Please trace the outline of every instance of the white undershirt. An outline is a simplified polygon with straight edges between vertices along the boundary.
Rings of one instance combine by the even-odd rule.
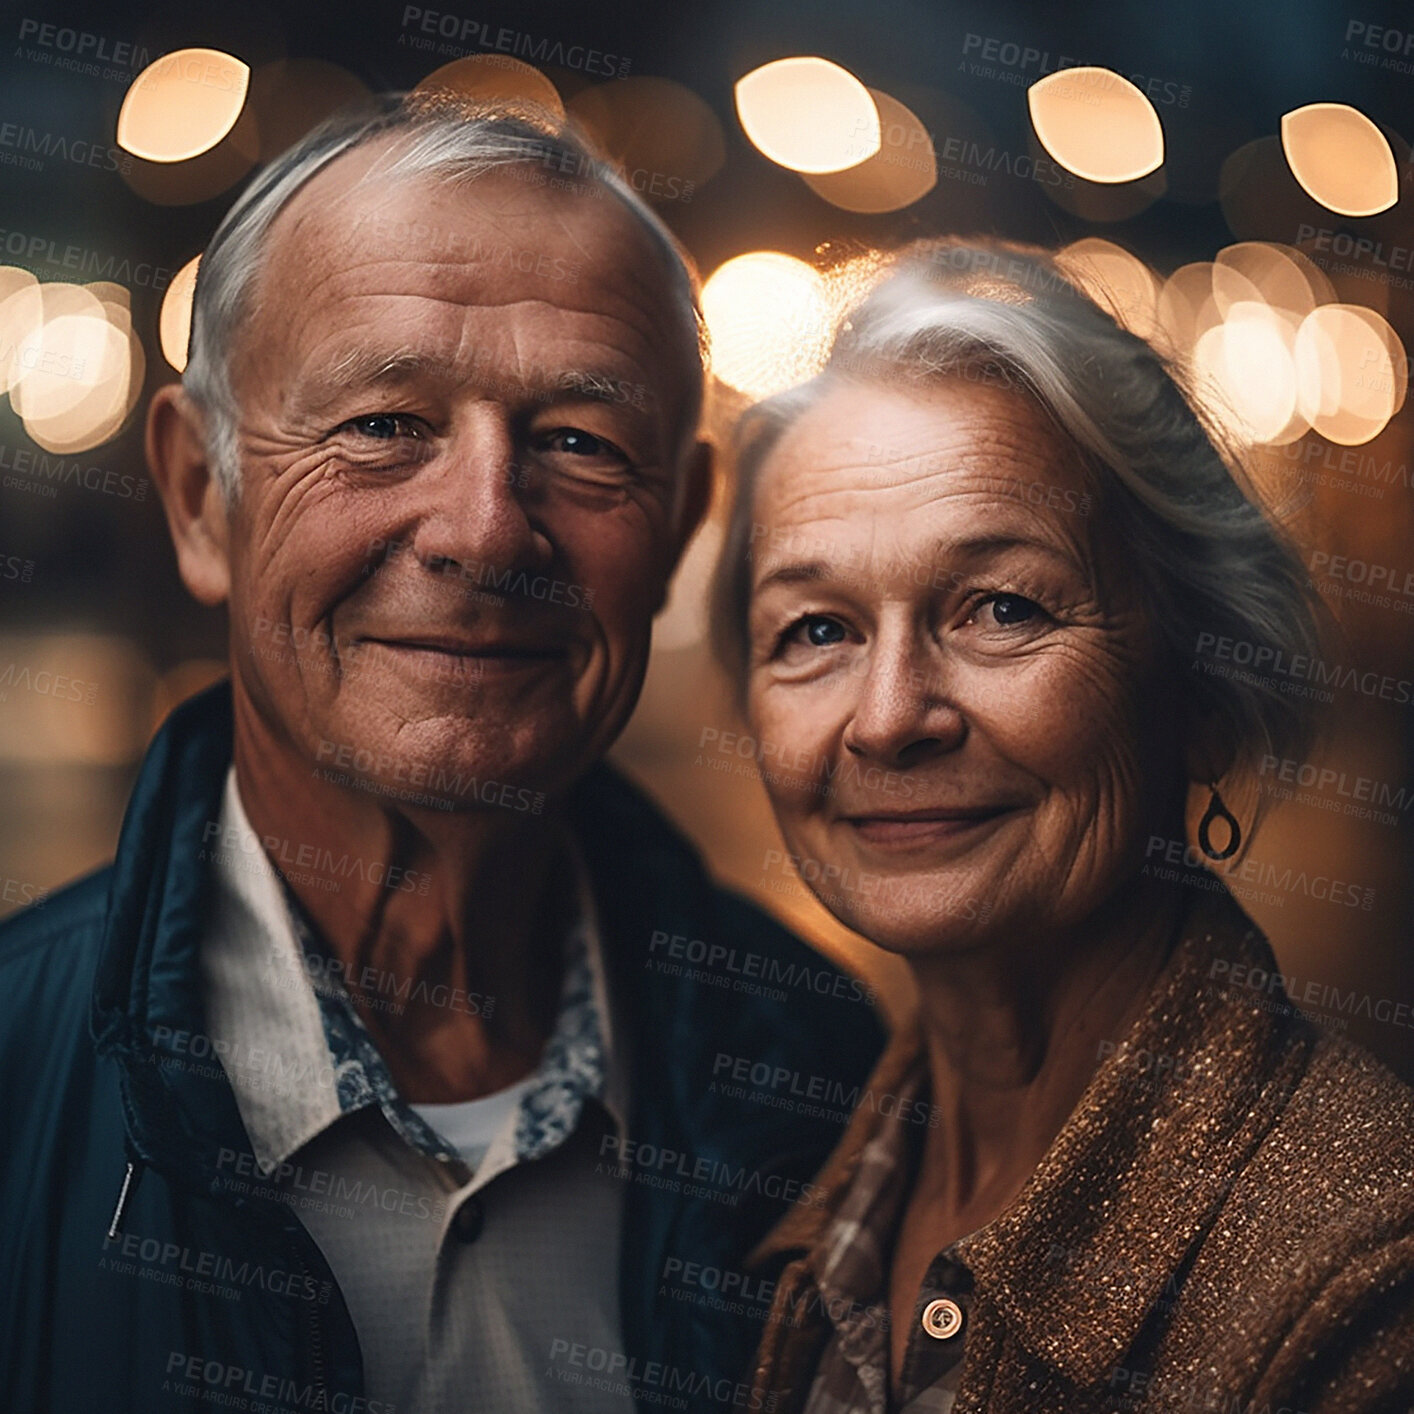
[[[532,1086],[535,1078],[533,1074],[508,1087],[469,1101],[448,1103],[410,1104],[411,1108],[438,1134],[454,1147],[474,1174],[504,1123],[517,1108],[521,1098]]]

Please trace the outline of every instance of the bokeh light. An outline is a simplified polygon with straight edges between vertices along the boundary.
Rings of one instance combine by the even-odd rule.
[[[1407,393],[1408,363],[1400,337],[1382,316],[1364,307],[1348,304],[1330,304],[1317,307],[1302,321],[1294,343],[1300,407],[1316,432],[1330,441],[1342,445],[1358,445],[1374,439],[1402,407]]]
[[[900,210],[925,196],[937,183],[937,165],[931,136],[921,120],[905,105],[879,89],[869,88],[880,119],[881,144],[877,153],[852,167],[834,173],[802,174],[805,181],[817,194],[841,209],[862,213],[875,214]]]
[[[757,149],[779,165],[803,173],[817,174],[841,171],[871,158],[879,151],[882,139],[879,110],[865,85],[845,68],[819,57],[798,56],[773,61],[746,74],[735,85],[735,105],[744,132]]]
[[[1059,251],[1056,259],[1064,272],[1075,284],[1112,315],[1119,324],[1146,341],[1152,341],[1159,335],[1158,298],[1161,286],[1157,275],[1138,257],[1112,242],[1092,236],[1077,241]]]
[[[831,301],[825,278],[816,269],[797,258],[775,251],[755,251],[728,260],[709,278],[702,292],[702,309],[710,336],[712,373],[725,384],[752,398],[761,398],[808,380],[823,366],[832,328]]]
[[[1306,193],[1331,211],[1350,217],[1372,216],[1393,206],[1398,198],[1398,169],[1389,143],[1371,119],[1347,104],[1323,102],[1310,104],[1284,114],[1281,120],[1281,144],[1292,173]]]
[[[1293,348],[1295,330],[1279,313],[1263,302],[1241,301],[1231,305],[1220,322],[1207,329],[1197,341],[1191,363],[1199,381],[1217,395],[1205,400],[1232,436],[1245,443],[1280,444],[1295,440],[1307,430],[1307,422],[1298,414],[1297,377]]]
[[[233,56],[214,49],[188,48],[165,54],[137,75],[128,89],[118,117],[116,139],[119,147],[149,162],[170,163],[188,160],[215,147],[233,129],[244,105],[250,77],[250,67]]]
[[[179,373],[184,371],[187,362],[194,291],[200,259],[199,254],[184,265],[172,279],[164,295],[159,315],[159,342],[164,358]]]
[[[1078,177],[1103,185],[1138,181],[1159,169],[1164,159],[1164,133],[1156,110],[1143,92],[1123,76],[1096,65],[1059,69],[1032,84],[1026,98],[1037,139],[1056,162]]]
[[[449,93],[479,102],[515,107],[524,106],[546,112],[562,124],[566,115],[564,104],[553,82],[533,65],[507,55],[487,54],[460,58],[438,68],[416,85],[413,92],[422,94]]]
[[[700,187],[713,178],[726,162],[726,143],[721,124],[711,106],[684,85],[665,78],[643,76],[620,79],[583,89],[568,102],[569,115],[593,138],[602,152],[621,169],[628,183],[649,201],[690,201]]]
[[[137,403],[146,369],[145,354],[132,325],[129,291],[113,282],[98,282],[88,287],[55,282],[31,285],[22,284],[0,303],[0,334],[5,340],[3,383],[29,437],[44,450],[65,454],[87,450],[115,437]]]

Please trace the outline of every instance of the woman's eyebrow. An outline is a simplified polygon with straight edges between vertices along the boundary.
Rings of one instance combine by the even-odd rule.
[[[1085,568],[1074,556],[1053,542],[1015,533],[997,533],[970,537],[941,545],[938,552],[940,556],[956,557],[964,560],[983,559],[1016,550],[1039,552],[1073,570],[1085,574]]]

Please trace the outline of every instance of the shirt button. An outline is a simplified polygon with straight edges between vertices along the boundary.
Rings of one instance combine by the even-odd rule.
[[[963,1311],[957,1303],[949,1299],[943,1298],[931,1301],[924,1309],[921,1320],[923,1330],[930,1336],[939,1340],[949,1339],[961,1331],[964,1320]]]
[[[484,1210],[482,1204],[475,1198],[469,1198],[455,1213],[451,1226],[459,1240],[466,1245],[476,1241],[481,1234],[484,1226]]]

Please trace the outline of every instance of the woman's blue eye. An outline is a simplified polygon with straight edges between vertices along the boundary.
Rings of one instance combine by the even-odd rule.
[[[1040,612],[1040,607],[1034,601],[1019,595],[1011,594],[1000,594],[990,600],[995,621],[1001,625],[1011,625],[1027,622]]]

